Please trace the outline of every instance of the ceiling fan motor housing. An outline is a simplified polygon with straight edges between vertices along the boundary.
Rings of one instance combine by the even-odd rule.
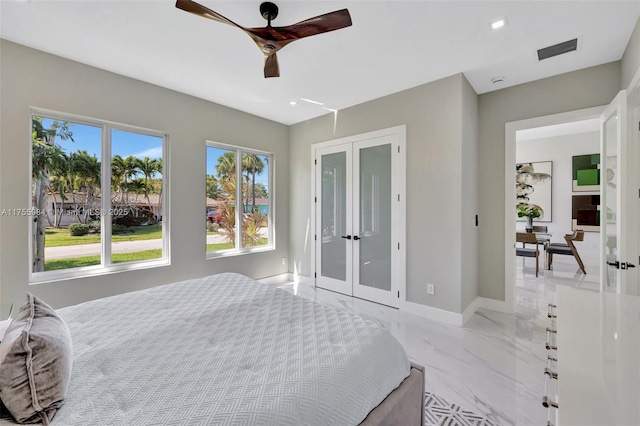
[[[271,2],[263,2],[260,6],[260,12],[263,18],[270,22],[270,21],[275,19],[277,17],[278,13],[278,9],[277,5]]]

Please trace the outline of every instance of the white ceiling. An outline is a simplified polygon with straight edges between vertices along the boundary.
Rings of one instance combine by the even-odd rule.
[[[577,121],[545,126],[516,131],[516,142],[539,139],[591,132],[600,132],[600,119],[599,118]]]
[[[264,56],[248,36],[236,28],[196,16],[175,8],[173,1],[149,0],[127,1],[105,0],[0,0],[0,36],[5,39],[283,123],[292,124],[328,113],[320,106],[299,100],[305,98],[325,103],[325,107],[338,110],[463,71],[478,94],[620,59],[640,13],[640,1],[279,1],[280,13],[273,26],[284,26],[347,6],[352,16],[353,27],[296,41],[278,53],[281,78],[264,79],[262,73]],[[221,1],[199,0],[203,4],[243,26],[259,27],[267,24],[258,12],[259,1]],[[538,63],[535,50],[577,37],[579,41],[579,50]],[[489,21],[506,16],[509,25],[497,31],[490,31]],[[497,76],[507,77],[503,83],[493,84],[490,79]],[[298,100],[298,106],[289,106],[291,100]]]

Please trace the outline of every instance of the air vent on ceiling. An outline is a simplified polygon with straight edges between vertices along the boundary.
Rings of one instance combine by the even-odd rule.
[[[571,40],[537,50],[538,58],[539,61],[570,52],[577,50],[577,45],[578,39],[576,38]]]

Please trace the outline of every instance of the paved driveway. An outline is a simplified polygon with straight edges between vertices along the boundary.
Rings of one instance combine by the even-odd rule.
[[[101,253],[101,244],[97,243],[91,244],[54,247],[45,248],[45,260],[61,259],[100,255]],[[150,240],[143,240],[116,242],[112,243],[112,253],[129,253],[157,249],[162,249],[162,239],[152,239]],[[207,235],[207,244],[220,243],[226,242],[222,235]]]

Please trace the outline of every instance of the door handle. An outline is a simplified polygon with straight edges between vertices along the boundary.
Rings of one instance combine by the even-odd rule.
[[[353,239],[356,240],[360,240],[361,238],[360,237],[356,235],[357,236],[353,236]]]
[[[350,235],[344,235],[340,237],[346,239],[351,240],[352,236]]]
[[[613,262],[608,262],[607,260],[607,265],[613,266],[617,269],[627,270],[628,269],[634,268],[637,266],[636,265],[626,262],[621,262],[617,261]]]

